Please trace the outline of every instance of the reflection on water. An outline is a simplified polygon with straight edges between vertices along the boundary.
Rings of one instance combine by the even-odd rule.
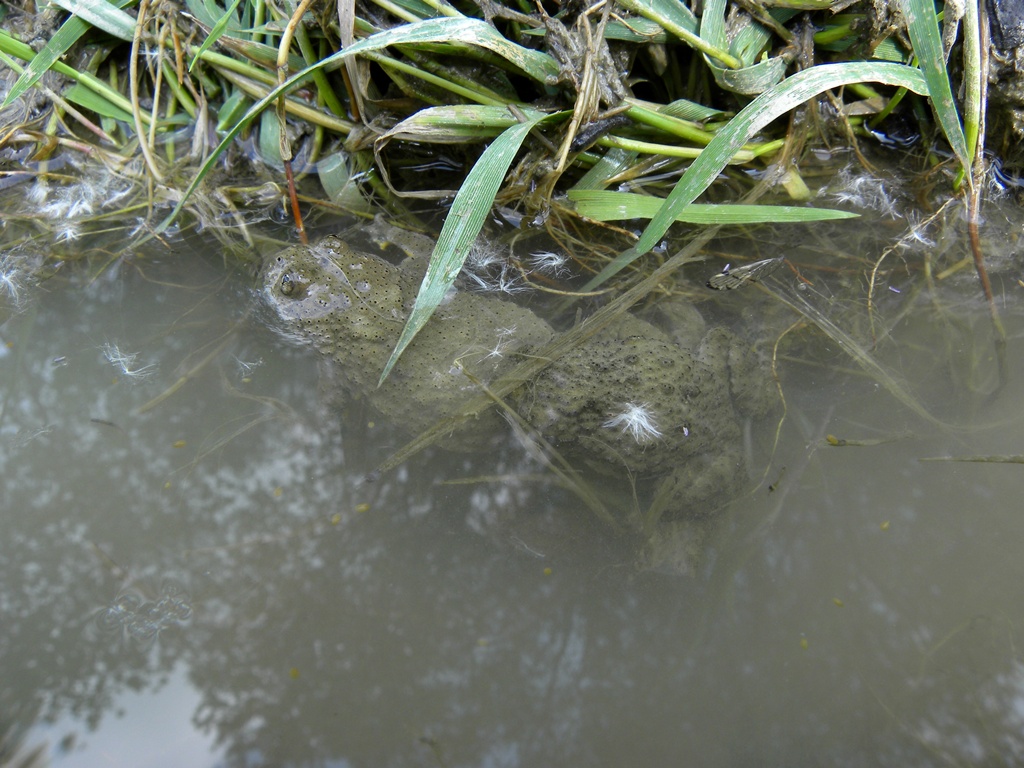
[[[514,445],[496,445],[490,456],[426,454],[372,483],[365,477],[405,439],[391,424],[368,424],[355,403],[338,406],[321,388],[316,358],[263,327],[244,273],[225,277],[222,264],[162,257],[92,275],[69,267],[18,294],[18,308],[1,328],[0,536],[0,727],[37,725],[27,738],[49,740],[52,759],[141,764],[119,728],[121,710],[151,707],[168,719],[132,720],[153,742],[149,765],[180,765],[181,755],[208,754],[208,765],[678,765],[681,754],[704,766],[1012,764],[1024,760],[1024,667],[1018,656],[1024,519],[1019,513],[1020,465],[919,461],[926,457],[1020,454],[1021,350],[1016,275],[995,270],[1009,330],[1010,383],[987,400],[985,316],[968,275],[919,297],[892,271],[873,322],[854,329],[858,338],[876,338],[881,359],[910,382],[941,419],[979,426],[949,430],[921,420],[862,373],[828,340],[808,332],[779,359],[788,411],[766,481],[733,503],[701,577],[690,579],[638,570],[634,541],[614,538]],[[807,284],[784,278],[834,316],[839,306],[825,272]],[[166,750],[161,734],[184,731],[181,750]]]

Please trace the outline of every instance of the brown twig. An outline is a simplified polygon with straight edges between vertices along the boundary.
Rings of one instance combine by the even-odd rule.
[[[277,101],[276,111],[279,124],[279,148],[285,170],[293,217],[302,244],[309,244],[305,230],[295,188],[294,176],[291,163],[292,155],[291,146],[287,131],[285,94],[282,92]],[[284,31],[278,51],[277,64],[278,84],[283,85],[288,75],[288,56],[294,34],[303,17],[313,0],[302,0],[291,17]]]

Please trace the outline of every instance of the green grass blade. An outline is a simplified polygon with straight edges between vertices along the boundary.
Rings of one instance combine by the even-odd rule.
[[[967,4],[963,18],[963,39],[964,79],[963,103],[965,140],[968,155],[972,162],[977,155],[978,140],[983,120],[982,110],[984,101],[982,97],[984,90],[982,80],[987,68],[982,65],[980,18],[978,5]],[[965,166],[964,170],[969,171],[971,167]]]
[[[446,17],[429,19],[404,25],[377,33],[354,44],[341,53],[347,56],[382,49],[390,45],[437,43],[464,43],[489,50],[511,63],[539,82],[544,83],[559,76],[559,67],[553,58],[546,53],[525,48],[505,38],[492,27],[482,20],[462,17]]]
[[[882,60],[894,62],[904,62],[906,57],[902,48],[891,38],[884,39],[874,50],[872,58],[878,60]]]
[[[214,25],[207,36],[203,41],[194,55],[187,70],[191,73],[195,65],[199,60],[202,54],[206,51],[225,33],[231,21],[235,20],[235,12],[240,0],[232,0],[232,3]]]
[[[276,71],[277,49],[264,44],[237,38],[225,33],[218,41],[224,49],[231,53],[238,54],[238,59],[210,50],[199,54],[204,61],[219,68],[227,69],[271,85],[278,83],[276,76],[268,72],[249,65],[249,61],[256,62]],[[288,54],[288,69],[298,72],[308,65],[298,55]]]
[[[727,0],[707,0],[703,5],[703,11],[700,24],[700,36],[711,45],[725,51],[729,51],[729,42],[726,34],[725,15]],[[721,59],[719,62],[709,61],[712,66],[717,63],[719,67],[724,66],[731,66]],[[748,63],[738,59],[739,66],[732,64],[733,68],[739,68]]]
[[[683,99],[678,99],[670,103],[657,108],[660,113],[679,119],[698,122],[703,121],[722,115],[724,111]],[[637,103],[635,99],[629,103]]]
[[[380,377],[380,383],[384,381],[404,350],[428,320],[453,284],[464,263],[466,257],[491,209],[496,194],[512,161],[529,132],[543,121],[562,116],[561,114],[547,115],[537,113],[527,122],[517,124],[507,129],[488,146],[466,178],[454,200],[447,216],[412,310],[397,344]]]
[[[698,36],[700,23],[695,15],[686,4],[672,0],[631,0],[620,4],[642,17],[653,21],[660,27],[676,35],[675,29],[684,30],[694,37]]]
[[[728,52],[728,45],[718,46],[698,34],[698,23],[695,17],[685,4],[676,0],[619,0],[618,4],[643,17],[655,22],[662,28],[693,48],[726,63],[730,67],[742,68],[742,63]]]
[[[721,58],[705,54],[705,59],[719,86],[729,91],[745,95],[755,95],[763,92],[781,81],[785,76],[786,62],[778,56],[757,62],[758,54],[771,36],[760,24],[753,24],[742,29],[730,45],[726,32],[725,14],[727,9],[727,0],[707,0],[701,20],[701,37],[717,48],[728,50],[738,64],[728,63]]]
[[[52,37],[38,52],[27,59],[29,65],[10,90],[0,107],[6,107],[25,92],[29,88],[75,44],[81,36],[92,27],[75,14],[66,20]],[[117,7],[122,8],[134,3],[138,0],[116,0]]]
[[[53,0],[54,4],[59,6],[93,26],[104,31],[113,36],[127,42],[131,42],[134,36],[136,20],[118,7],[104,0]]]
[[[130,124],[133,120],[132,114],[93,91],[80,84],[74,84],[63,92],[63,97],[73,103],[90,110],[101,116],[110,118]]]
[[[185,5],[187,12],[193,16],[198,22],[208,29],[212,29],[223,15],[222,9],[215,0],[185,0]]]
[[[706,205],[694,204],[685,207],[675,221],[693,224],[708,225],[720,224],[793,223],[852,218],[859,214],[840,210],[793,206],[725,204]],[[597,221],[612,221],[630,219],[651,219],[660,209],[664,200],[654,197],[624,192],[577,189],[569,191],[568,198],[576,204],[576,211],[581,215]]]
[[[631,17],[628,24],[620,21],[611,21],[606,25],[604,37],[608,40],[618,40],[635,43],[648,44],[662,44],[670,42],[670,37],[661,26],[652,20],[641,17]],[[544,34],[544,29],[525,32],[527,34],[535,33]]]
[[[663,44],[676,42],[657,21],[640,16],[630,16],[627,22],[612,20],[605,25],[604,36],[605,40],[614,40],[642,44]],[[524,36],[541,38],[547,34],[547,30],[541,26],[536,28],[523,28],[519,33]],[[696,34],[697,25],[695,18],[692,22],[692,34]],[[679,6],[688,14],[689,10],[683,6]]]
[[[223,152],[250,123],[259,114],[276,100],[280,95],[301,84],[311,80],[315,71],[336,66],[346,58],[362,51],[375,50],[395,43],[397,32],[413,30],[398,41],[409,42],[418,35],[434,37],[447,31],[467,31],[466,23],[477,21],[472,19],[444,18],[411,24],[377,34],[323,59],[297,72],[282,83],[273,88],[250,108],[246,113],[224,136],[221,141],[201,167],[169,215],[155,227],[153,233],[158,234],[166,230],[181,212],[190,196],[218,162]],[[552,57],[511,44],[483,22],[468,28],[480,32],[481,25],[510,46],[517,48],[524,54],[538,54],[539,59],[528,56],[523,60],[527,63],[532,62],[542,70],[553,66],[556,73],[558,68]],[[486,48],[477,38],[473,42]],[[425,30],[424,25],[435,25]],[[215,55],[208,51],[206,57]]]
[[[217,121],[215,130],[221,132],[229,129],[243,117],[248,107],[248,100],[246,94],[239,90],[235,90],[231,95],[223,101],[217,113]]]
[[[733,70],[716,67],[712,67],[712,72],[717,82],[722,88],[731,92],[747,96],[757,95],[780,82],[784,78],[787,64],[781,57],[772,57],[751,66]]]
[[[129,112],[131,111],[131,103],[105,83],[87,72],[79,72],[60,61],[55,61],[52,66],[53,70],[61,74],[93,91],[114,104]],[[31,62],[36,55],[35,51],[0,28],[0,51],[21,60]],[[144,112],[141,116],[144,124],[148,125],[150,121],[149,114]]]
[[[703,125],[695,121],[672,116],[662,109],[656,109],[657,105],[646,103],[642,103],[635,99],[628,98],[623,101],[630,106],[625,113],[636,122],[651,126],[685,141],[705,146],[713,139],[713,133],[705,129]]]
[[[970,169],[971,163],[964,133],[955,102],[944,57],[937,17],[933,0],[901,0],[900,7],[907,21],[909,35],[927,86],[927,92],[939,123],[951,146],[964,168]]]
[[[0,26],[0,51],[25,61],[31,61],[36,53],[31,47],[14,37]]]
[[[340,54],[336,54],[311,67],[297,73],[281,84],[273,88],[250,108],[225,134],[221,141],[202,165],[168,216],[155,227],[152,234],[160,234],[170,226],[181,212],[191,195],[215,166],[220,162],[221,156],[226,149],[249,124],[281,95],[292,88],[312,79],[312,69],[324,67],[340,58]],[[153,235],[145,235],[141,243]]]
[[[427,108],[415,113],[386,132],[379,141],[396,139],[408,141],[435,143],[465,143],[469,141],[480,141],[495,136],[520,122],[504,107],[468,104]],[[531,120],[542,114],[525,108],[521,111]]]
[[[504,107],[511,100],[500,96],[483,85],[472,81],[456,82],[463,78],[436,74],[409,62],[391,57],[377,51],[367,51],[362,51],[365,58],[380,65],[396,83],[408,76],[412,76],[435,87],[457,95],[464,99],[481,104]],[[430,98],[424,95],[424,101]]]
[[[596,190],[601,189],[608,183],[609,179],[622,172],[635,162],[638,153],[618,148],[610,148],[597,162],[571,189],[576,190]]]
[[[705,191],[733,157],[751,137],[771,122],[811,98],[827,90],[857,82],[876,82],[908,89],[927,96],[927,85],[920,70],[903,65],[884,62],[858,62],[817,66],[800,72],[757,97],[734,117],[715,137],[687,170],[645,230],[637,244],[618,256],[585,286],[583,290],[592,290],[655,246],[686,207]]]
[[[330,200],[347,211],[372,213],[372,204],[361,194],[358,173],[354,173],[352,165],[345,152],[339,151],[321,158],[317,164],[317,173],[319,180]]]

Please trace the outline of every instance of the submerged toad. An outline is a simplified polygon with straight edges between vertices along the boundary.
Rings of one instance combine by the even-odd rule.
[[[634,476],[657,479],[654,506],[673,515],[692,514],[717,494],[734,486],[743,465],[739,448],[744,418],[765,414],[771,401],[770,379],[753,365],[751,355],[727,329],[704,331],[696,312],[696,327],[689,335],[698,342],[679,344],[648,321],[629,315],[551,364],[536,378],[508,396],[509,405],[566,456],[600,468],[624,468]],[[343,387],[363,397],[382,416],[418,433],[445,417],[453,416],[477,386],[465,372],[484,384],[517,364],[523,355],[535,354],[555,333],[547,323],[523,306],[491,296],[454,290],[405,351],[383,386],[377,380],[397,341],[419,287],[417,269],[393,265],[377,255],[355,251],[333,235],[313,245],[292,247],[269,260],[262,273],[263,295],[287,328],[337,363]],[[494,408],[460,429],[453,439],[462,446],[479,445],[504,425]]]
[[[445,301],[403,354],[387,379],[378,388],[378,379],[397,342],[416,295],[421,275],[413,269],[398,267],[375,255],[357,252],[337,237],[329,236],[310,246],[295,246],[268,260],[262,276],[264,294],[288,330],[308,341],[338,364],[336,372],[344,390],[361,396],[384,417],[405,427],[412,435],[422,432],[443,418],[455,416],[469,395],[478,391],[464,370],[485,383],[516,364],[516,358],[549,341],[553,332],[549,325],[531,312],[510,302],[459,291]],[[463,447],[479,446],[504,425],[493,408],[456,436]]]

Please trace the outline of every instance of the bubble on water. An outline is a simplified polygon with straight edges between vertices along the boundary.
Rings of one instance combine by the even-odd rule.
[[[137,616],[159,628],[163,622],[164,614],[158,602],[148,601],[138,608]]]
[[[126,626],[127,632],[130,638],[137,641],[144,642],[154,639],[158,633],[160,629],[159,625],[155,623],[139,617],[135,617],[128,621]]]
[[[141,597],[133,593],[122,593],[114,600],[114,607],[122,611],[129,613],[134,613],[142,603]]]
[[[99,612],[96,618],[96,623],[99,629],[106,633],[111,633],[120,632],[124,627],[126,615],[115,607],[109,607]]]
[[[159,602],[166,623],[184,622],[191,618],[192,612],[191,599],[189,593],[181,583],[173,579],[166,579],[161,586],[161,598]]]
[[[188,593],[180,583],[168,578],[161,585],[159,598],[152,600],[145,600],[137,594],[130,592],[120,593],[110,605],[97,613],[95,623],[100,630],[108,634],[125,634],[129,640],[145,644],[154,640],[162,630],[170,626],[187,622],[191,617],[193,611]]]
[[[160,589],[160,595],[167,597],[178,598],[188,600],[189,596],[187,589],[178,580],[171,578],[167,578],[162,581]]]
[[[122,593],[116,597],[112,604],[98,613],[96,619],[96,624],[101,631],[109,633],[116,633],[122,631],[126,625],[135,615],[137,609],[141,602],[139,597],[131,593]]]
[[[179,623],[184,622],[191,618],[192,612],[192,608],[190,604],[184,600],[166,597],[161,599],[159,604],[166,623]]]

